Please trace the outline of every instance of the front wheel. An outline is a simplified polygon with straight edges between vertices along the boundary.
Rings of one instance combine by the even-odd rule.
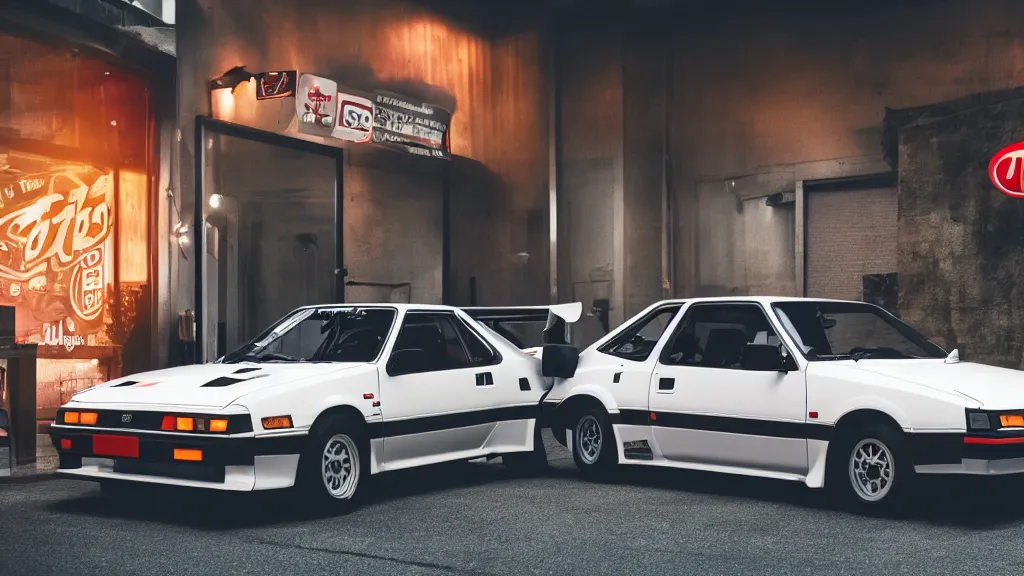
[[[362,492],[363,478],[369,471],[368,451],[363,448],[361,428],[341,416],[333,416],[311,435],[310,443],[300,458],[296,487],[298,494],[310,504],[317,507],[326,506],[338,512],[347,512],[355,507]]]
[[[886,426],[872,425],[839,441],[837,458],[830,462],[830,484],[845,503],[866,511],[891,510],[901,503],[915,477],[914,470],[906,454],[901,434]]]
[[[584,476],[596,477],[607,475],[617,463],[617,453],[614,434],[609,417],[603,410],[593,407],[582,410],[575,420],[571,432],[572,454],[576,465]]]

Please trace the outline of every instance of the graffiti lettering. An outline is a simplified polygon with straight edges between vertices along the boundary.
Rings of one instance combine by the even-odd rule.
[[[56,325],[48,323],[43,323],[43,333],[42,344],[49,346],[63,346],[69,353],[77,346],[85,345],[85,339],[80,335],[65,334],[63,322]]]
[[[45,271],[47,260],[55,259],[51,264],[56,271],[66,269],[77,263],[78,255],[102,244],[109,235],[111,228],[111,212],[106,200],[107,176],[102,176],[91,188],[71,173],[56,174],[51,180],[48,192],[31,204],[0,217],[0,242],[23,247],[23,257],[19,270],[0,265],[0,274],[16,280],[24,281]],[[71,188],[66,192],[58,192],[58,185]]]

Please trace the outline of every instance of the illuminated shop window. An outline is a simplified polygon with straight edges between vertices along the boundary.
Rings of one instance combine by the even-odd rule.
[[[37,418],[46,419],[76,391],[124,373],[147,368],[151,337],[149,317],[151,175],[150,170],[152,113],[148,86],[142,78],[98,58],[0,33],[0,304],[16,307],[16,341],[38,344],[37,391]]]

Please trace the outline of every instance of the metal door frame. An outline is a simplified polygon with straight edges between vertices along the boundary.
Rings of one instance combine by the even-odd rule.
[[[205,213],[206,142],[209,135],[229,136],[311,154],[333,158],[335,162],[334,197],[335,203],[334,247],[335,251],[334,296],[336,303],[344,303],[345,281],[343,230],[343,195],[344,153],[342,148],[316,143],[242,125],[216,120],[208,116],[198,115],[195,122],[194,147],[194,202],[193,227],[195,339],[194,362],[200,364],[205,362],[204,310],[205,302],[203,289],[206,272],[206,248],[204,244],[206,227]]]

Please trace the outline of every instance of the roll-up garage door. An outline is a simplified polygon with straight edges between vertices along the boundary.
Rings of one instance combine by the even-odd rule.
[[[897,193],[895,187],[815,191],[809,187],[807,203],[806,285],[808,297],[872,301],[892,310],[895,305],[897,258]]]

